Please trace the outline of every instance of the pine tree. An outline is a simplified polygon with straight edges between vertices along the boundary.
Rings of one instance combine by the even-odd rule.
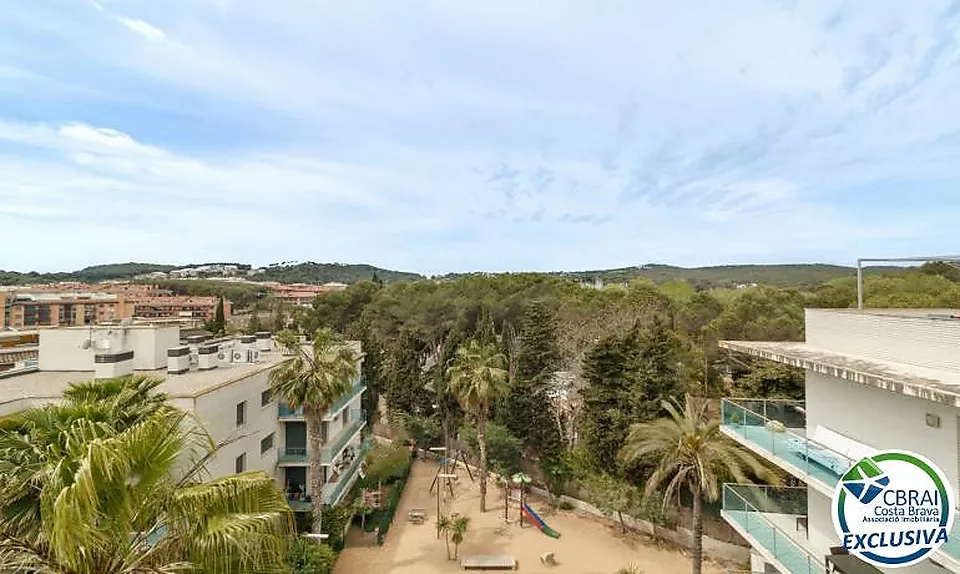
[[[536,301],[529,304],[525,310],[520,336],[520,344],[516,380],[506,399],[501,417],[508,428],[542,459],[549,459],[560,454],[562,445],[548,398],[549,384],[560,363],[560,357],[556,342],[555,321],[551,309],[541,302]]]

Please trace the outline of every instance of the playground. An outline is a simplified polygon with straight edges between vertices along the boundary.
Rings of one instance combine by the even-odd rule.
[[[554,511],[545,501],[528,496],[525,500],[533,514],[524,513],[524,527],[519,526],[520,502],[515,498],[509,502],[507,524],[504,520],[504,488],[493,475],[488,482],[487,512],[479,513],[479,482],[471,480],[463,466],[459,464],[455,471],[458,477],[449,487],[440,479],[442,513],[471,517],[469,529],[459,550],[460,559],[481,556],[505,556],[516,560],[518,572],[565,574],[613,574],[620,568],[633,564],[647,574],[687,574],[690,570],[689,557],[683,552],[640,536],[622,537],[616,528],[572,512]],[[376,546],[371,534],[364,535],[352,528],[347,545],[338,562],[334,574],[436,574],[462,571],[459,560],[448,560],[443,537],[438,539],[436,527],[437,486],[431,487],[437,477],[438,463],[417,461],[414,465],[393,524],[383,547]],[[724,570],[720,565],[708,562],[704,566],[704,574],[721,574]],[[541,560],[551,552],[554,564],[545,563]],[[424,520],[408,520],[412,512],[414,517],[422,512]],[[546,527],[542,531],[536,523],[538,517]]]

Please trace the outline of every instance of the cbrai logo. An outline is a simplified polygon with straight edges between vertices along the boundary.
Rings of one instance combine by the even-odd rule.
[[[955,516],[953,492],[944,474],[933,462],[911,451],[882,451],[858,462],[846,472],[834,492],[832,510],[834,524],[845,548],[865,561],[881,568],[894,568],[910,566],[927,558],[947,541]]]

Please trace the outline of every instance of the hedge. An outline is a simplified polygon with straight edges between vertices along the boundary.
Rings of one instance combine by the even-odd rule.
[[[383,545],[387,533],[392,523],[397,508],[412,467],[412,459],[405,467],[401,475],[392,485],[392,489],[387,501],[386,507],[379,516],[379,528],[377,536],[377,541],[378,545]]]

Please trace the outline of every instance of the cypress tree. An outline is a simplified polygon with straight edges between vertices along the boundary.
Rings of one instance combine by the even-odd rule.
[[[611,335],[598,342],[584,357],[584,377],[587,383],[582,392],[584,402],[583,425],[583,436],[594,465],[605,472],[616,475],[620,469],[618,456],[626,437],[629,426],[633,421],[633,401],[631,396],[636,383],[636,366],[640,350],[636,330],[624,336]]]
[[[516,381],[504,403],[503,422],[512,433],[523,441],[526,447],[533,450],[543,459],[549,459],[560,454],[562,445],[548,396],[549,385],[560,364],[560,356],[556,341],[555,322],[552,310],[541,301],[534,301],[526,307],[522,324]]]

